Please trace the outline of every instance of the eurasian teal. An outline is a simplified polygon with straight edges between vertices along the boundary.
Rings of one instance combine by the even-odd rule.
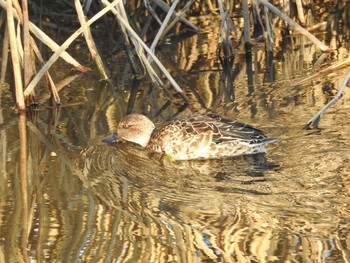
[[[266,137],[263,132],[249,125],[230,120],[215,114],[209,114],[205,115],[199,114],[191,114],[183,118],[174,120],[157,129],[151,120],[145,116],[140,114],[132,114],[124,117],[117,126],[117,139],[124,140],[138,144],[144,147],[160,153],[164,153],[177,160],[204,159],[214,159],[233,156],[261,153],[266,153],[265,145],[276,141],[279,139]]]

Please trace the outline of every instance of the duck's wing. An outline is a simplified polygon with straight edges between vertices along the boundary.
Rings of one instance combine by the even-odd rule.
[[[261,130],[257,129],[250,125],[230,120],[214,114],[202,115],[197,114],[193,114],[186,117],[186,121],[187,125],[186,128],[190,131],[198,134],[202,133],[211,132],[213,133],[213,142],[218,143],[232,141],[240,141],[252,144],[257,143],[267,143],[272,142],[278,140],[275,138],[267,138]]]

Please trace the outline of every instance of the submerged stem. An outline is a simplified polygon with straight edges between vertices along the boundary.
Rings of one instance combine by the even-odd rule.
[[[350,78],[350,70],[349,70],[344,78],[344,79],[340,88],[334,98],[330,101],[315,115],[311,118],[303,128],[303,129],[307,129],[312,125],[315,127],[313,128],[317,128],[320,119],[327,109],[332,105],[339,99],[343,92]]]

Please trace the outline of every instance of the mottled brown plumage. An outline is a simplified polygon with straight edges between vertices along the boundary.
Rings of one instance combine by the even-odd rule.
[[[233,121],[214,114],[203,115],[199,114],[192,114],[180,119],[174,120],[166,124],[159,129],[155,129],[154,124],[146,116],[138,114],[131,114],[123,118],[118,125],[117,130],[118,139],[122,139],[128,141],[133,142],[157,152],[164,153],[178,160],[201,159],[207,159],[218,158],[248,154],[262,153],[266,152],[265,146],[269,143],[276,141],[276,138],[269,138],[264,135],[263,132],[249,125]]]

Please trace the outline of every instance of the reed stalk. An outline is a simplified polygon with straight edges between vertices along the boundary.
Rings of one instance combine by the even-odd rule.
[[[330,48],[323,43],[319,40],[313,35],[305,29],[295,22],[286,14],[281,11],[266,0],[259,0],[257,1],[266,7],[272,12],[288,23],[291,27],[299,32],[305,36],[323,51],[326,52],[330,52]]]
[[[350,60],[349,58],[345,60],[340,62],[335,62],[331,65],[325,68],[321,69],[315,73],[309,76],[302,79],[303,80],[298,80],[292,83],[293,86],[296,86],[301,85],[306,82],[310,81],[315,78],[319,78],[320,76],[325,75],[334,71],[342,68],[349,67],[350,65]]]
[[[243,33],[245,43],[246,45],[250,45],[251,41],[250,32],[250,22],[249,15],[248,0],[243,0],[242,3],[242,14],[244,22],[244,35]],[[249,50],[250,52],[250,47]]]
[[[178,3],[179,3],[179,0],[174,0],[171,7],[168,12],[164,20],[161,25],[161,26],[156,35],[150,47],[150,50],[153,52],[155,52],[155,47],[156,47],[161,36],[163,32],[170,20],[170,19],[172,16]],[[150,59],[149,60],[151,63]]]
[[[175,14],[179,21],[180,22],[192,29],[196,32],[200,31],[199,30],[199,29],[186,19],[180,16],[182,12],[178,13],[180,14]],[[152,2],[154,3],[162,9],[163,9],[164,12],[168,13],[168,12],[170,8],[164,1],[160,0],[153,0]],[[186,5],[184,9],[185,10],[196,1],[192,0],[190,0],[190,1],[186,3]]]
[[[105,66],[100,55],[98,51],[94,40],[92,36],[91,31],[89,26],[85,26],[86,22],[86,19],[84,15],[83,9],[81,5],[80,0],[74,0],[74,2],[76,10],[81,26],[85,28],[85,29],[83,33],[92,58],[94,61],[101,78],[104,80],[109,79],[109,75],[108,70]]]
[[[273,32],[269,16],[268,8],[266,7],[264,7],[265,21],[265,28],[267,35],[266,37],[267,41],[268,50],[271,51],[273,51]]]
[[[13,10],[12,7],[12,0],[7,0],[6,2],[7,20],[10,44],[12,62],[15,82],[15,86],[16,104],[18,110],[25,110],[26,108],[24,99],[22,79],[20,65],[20,60],[19,56],[15,30]]]
[[[59,49],[60,46],[54,41],[45,33],[35,25],[32,23],[30,21],[28,26],[31,33],[37,37],[41,42],[48,46],[51,50],[55,51]],[[75,60],[71,55],[64,51],[61,55],[61,58],[74,67],[74,69],[80,72],[86,72],[88,69]],[[22,14],[15,11],[13,11],[13,15],[20,23],[24,23],[23,22]],[[3,1],[5,0],[0,0],[0,5],[4,8],[6,8],[7,2]]]
[[[232,42],[230,38],[230,31],[234,31],[234,26],[231,20],[228,10],[229,8],[226,7],[222,1],[223,0],[218,0],[218,3],[221,17],[222,21],[221,21],[219,37],[221,39],[223,47],[225,57],[233,57],[235,53],[234,48],[232,44]]]
[[[28,8],[28,4],[27,0],[22,0],[23,23],[23,40],[22,40],[24,49],[23,47],[24,54],[23,58],[24,78],[24,87],[26,87],[29,83],[32,77],[34,72],[33,68],[33,64],[32,60],[30,44],[29,20]]]
[[[57,105],[59,105],[61,103],[59,95],[57,91],[56,86],[51,76],[47,71],[45,74],[45,78],[48,84],[49,89],[50,89],[54,100]]]
[[[118,23],[120,27],[124,41],[124,45],[127,57],[128,57],[130,63],[131,69],[134,75],[137,79],[141,79],[144,75],[144,68],[141,67],[140,63],[136,60],[134,55],[132,51],[133,50],[131,40],[132,42],[132,37],[128,35],[127,31],[123,25],[119,23]],[[124,7],[122,3],[119,3],[116,7],[111,10],[115,16],[117,11],[118,12],[127,20],[127,16]],[[159,78],[157,77],[155,72],[149,71],[148,72],[153,80],[159,80]],[[143,55],[145,54],[139,54],[141,53],[140,49],[138,48],[140,52],[136,52],[141,62],[143,59]],[[101,0],[104,5],[107,5],[109,2],[105,0]],[[147,63],[144,62],[145,65],[148,69]],[[137,47],[136,44],[135,47]]]
[[[350,77],[350,70],[348,70],[348,71],[344,78],[340,88],[334,98],[330,101],[316,114],[309,120],[303,128],[304,129],[309,129],[311,125],[315,128],[318,128],[318,125],[322,116],[329,107],[338,101],[342,94],[346,86],[349,81]]]
[[[153,4],[151,5],[150,6],[149,0],[145,0],[144,2],[145,6],[146,7],[148,11],[158,24],[161,25],[162,23],[160,18],[159,17],[156,13],[153,7],[154,6],[152,6],[154,4],[156,4],[156,1],[152,1],[152,3]]]
[[[108,12],[116,5],[121,1],[119,0],[115,0],[95,15],[89,20],[87,22],[84,26],[81,27],[72,34],[56,51],[45,64],[36,75],[28,86],[24,92],[24,95],[28,96],[34,89],[45,73],[62,54],[64,50],[68,48],[71,43],[84,32],[85,28],[89,26]]]
[[[139,44],[138,40],[134,38],[132,34],[128,34],[128,30],[123,24],[119,22],[118,15],[120,15],[128,24],[130,28],[125,10],[123,5],[122,3],[118,5],[117,5],[115,9],[112,9],[113,14],[116,16],[117,21],[118,21],[124,35],[124,38],[126,42],[126,50],[127,54],[131,60],[130,59],[131,67],[132,67],[136,74],[135,73],[136,78],[140,79],[140,75],[138,71],[135,71],[135,70],[139,69],[136,66],[134,59],[132,59],[132,55],[127,53],[131,53],[131,45],[129,41],[129,36],[136,50],[136,52],[140,60],[145,68],[153,83],[157,83],[159,85],[163,85],[163,83],[151,65],[144,52],[144,51],[143,47]],[[106,0],[102,0],[102,3],[106,5],[106,4],[110,3]]]
[[[303,10],[302,1],[300,0],[296,0],[296,4],[298,16],[300,23],[303,26],[305,26],[306,22],[305,24],[305,18]]]
[[[49,89],[50,89],[56,104],[60,104],[60,98],[55,84],[49,72],[47,72],[49,71],[45,72],[45,78],[46,78]],[[44,65],[44,60],[41,54],[37,45],[32,37],[30,39],[31,43],[30,41],[31,46],[39,61]]]
[[[131,27],[129,24],[118,11],[114,9],[113,12],[116,16],[119,22],[125,27],[129,34],[133,37],[136,42],[134,42],[134,46],[140,45],[150,56],[155,62],[159,68],[168,79],[175,89],[182,97],[186,103],[190,103],[190,101],[186,95],[173,78],[163,65],[158,59],[155,55],[150,49],[142,40],[138,35]],[[110,3],[106,0],[102,0],[103,4]]]
[[[183,9],[179,12],[174,14],[175,16],[175,17],[164,30],[161,36],[162,39],[174,25],[179,21],[181,22],[182,20],[182,16],[189,8],[195,1],[196,0],[191,0],[189,1],[188,1]],[[188,26],[195,32],[200,32],[198,31],[200,30],[189,22],[190,21],[184,20],[184,24]]]
[[[9,38],[8,31],[8,27],[5,27],[4,34],[3,42],[3,46],[1,60],[1,71],[0,69],[1,74],[0,79],[0,83],[4,83],[5,81],[6,74],[8,62],[9,48],[8,50],[9,44]]]

